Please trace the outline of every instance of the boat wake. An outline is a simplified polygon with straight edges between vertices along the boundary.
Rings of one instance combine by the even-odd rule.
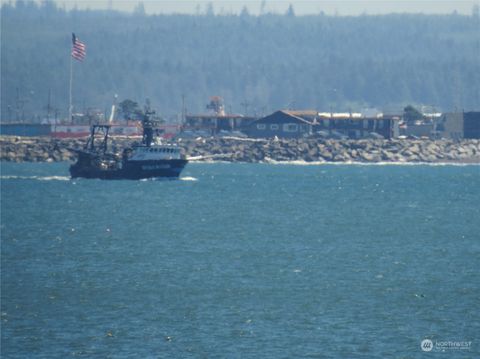
[[[50,181],[69,181],[71,177],[67,176],[21,176],[7,175],[5,176],[0,176],[1,181],[2,180],[10,180],[14,179],[27,180]]]
[[[48,181],[69,181],[71,178],[68,176],[23,176],[7,175],[3,175],[5,176],[0,176],[0,180],[27,180]],[[161,180],[169,181],[174,179],[168,178],[151,178],[149,179],[141,179],[140,182],[149,181],[163,181]],[[194,177],[185,176],[187,177],[181,177],[177,179],[183,181],[199,181]]]
[[[198,179],[194,177],[190,177],[186,176],[188,177],[180,177],[179,180],[184,181],[198,181]]]
[[[288,161],[279,161],[267,158],[263,161],[257,162],[249,162],[218,160],[210,158],[200,157],[192,157],[188,160],[193,164],[233,164],[238,163],[242,164],[251,163],[257,163],[271,165],[287,165],[310,166],[434,166],[432,167],[439,166],[480,166],[480,162],[455,162],[451,161],[447,162],[400,162],[402,161],[394,162],[389,162],[385,161],[377,162],[341,161],[343,162],[314,161],[294,160]]]
[[[282,161],[268,160],[264,162],[264,164],[275,165],[288,165],[311,166],[326,166],[324,165],[331,166],[329,165],[338,166],[346,166],[350,165],[357,166],[434,166],[432,167],[441,166],[479,166],[480,163],[472,163],[450,162],[357,162],[353,161],[337,162],[333,162],[319,161],[309,162],[300,160],[288,161]]]
[[[186,176],[188,177],[183,177],[175,178],[171,177],[165,178],[167,177],[149,178],[141,179],[138,181],[143,182],[154,182],[152,181],[158,182],[165,181],[167,182],[179,180],[180,181],[198,181],[198,179],[193,177],[190,177]]]

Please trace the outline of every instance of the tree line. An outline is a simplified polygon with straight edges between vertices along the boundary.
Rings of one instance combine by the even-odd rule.
[[[374,107],[384,111],[401,111],[406,104],[427,105],[437,111],[478,110],[480,106],[480,43],[478,15],[422,15],[396,14],[376,16],[329,16],[325,15],[295,16],[293,9],[285,15],[267,14],[252,16],[245,10],[239,15],[215,15],[211,12],[200,15],[147,15],[140,10],[130,14],[113,11],[63,10],[50,1],[39,3],[24,0],[13,3],[3,3],[1,10],[1,120],[41,118],[52,108],[57,109],[58,116],[65,117],[68,110],[71,37],[73,31],[87,47],[86,61],[73,63],[73,95],[75,110],[80,112],[89,107],[108,110],[116,96],[142,103],[148,98],[156,110],[167,117],[181,113],[184,103],[188,113],[203,112],[210,96],[216,95],[224,97],[227,112],[257,115],[267,114],[277,109],[316,109],[320,111],[354,111]]]

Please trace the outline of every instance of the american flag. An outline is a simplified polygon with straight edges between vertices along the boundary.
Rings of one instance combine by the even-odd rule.
[[[72,49],[71,56],[75,59],[82,62],[86,55],[86,48],[85,44],[80,41],[75,35],[76,34],[72,33]]]

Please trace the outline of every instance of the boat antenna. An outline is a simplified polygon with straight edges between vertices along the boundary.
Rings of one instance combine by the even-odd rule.
[[[150,107],[150,101],[147,99],[144,111],[141,118],[142,118],[143,137],[142,142],[144,145],[149,146],[152,144],[153,140],[153,128],[154,124],[152,119],[151,116],[155,114],[155,111],[151,110]]]

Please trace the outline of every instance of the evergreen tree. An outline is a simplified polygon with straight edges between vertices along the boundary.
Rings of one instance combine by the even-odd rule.
[[[82,63],[74,61],[73,99],[76,111],[83,111],[85,107],[93,107],[103,111],[111,106],[113,94],[118,93],[120,97],[143,101],[148,96],[163,115],[175,115],[181,112],[183,94],[190,113],[205,112],[205,102],[212,94],[225,97],[227,109],[241,114],[245,99],[250,103],[249,110],[260,109],[276,110],[294,103],[296,107],[329,111],[332,105],[339,111],[358,111],[363,107],[378,107],[393,106],[401,110],[406,104],[435,106],[439,111],[477,110],[480,103],[480,63],[478,59],[478,17],[462,15],[397,15],[347,17],[317,16],[289,16],[266,13],[260,16],[249,15],[244,11],[242,16],[214,16],[213,4],[209,15],[148,15],[139,11],[130,14],[112,11],[61,10],[51,1],[39,2],[20,0],[15,3],[3,3],[1,9],[1,120],[10,120],[25,113],[26,120],[45,115],[47,93],[50,88],[52,105],[60,109],[60,116],[65,117],[68,112],[68,93],[71,39],[70,35],[73,30],[87,46],[87,57]]]

